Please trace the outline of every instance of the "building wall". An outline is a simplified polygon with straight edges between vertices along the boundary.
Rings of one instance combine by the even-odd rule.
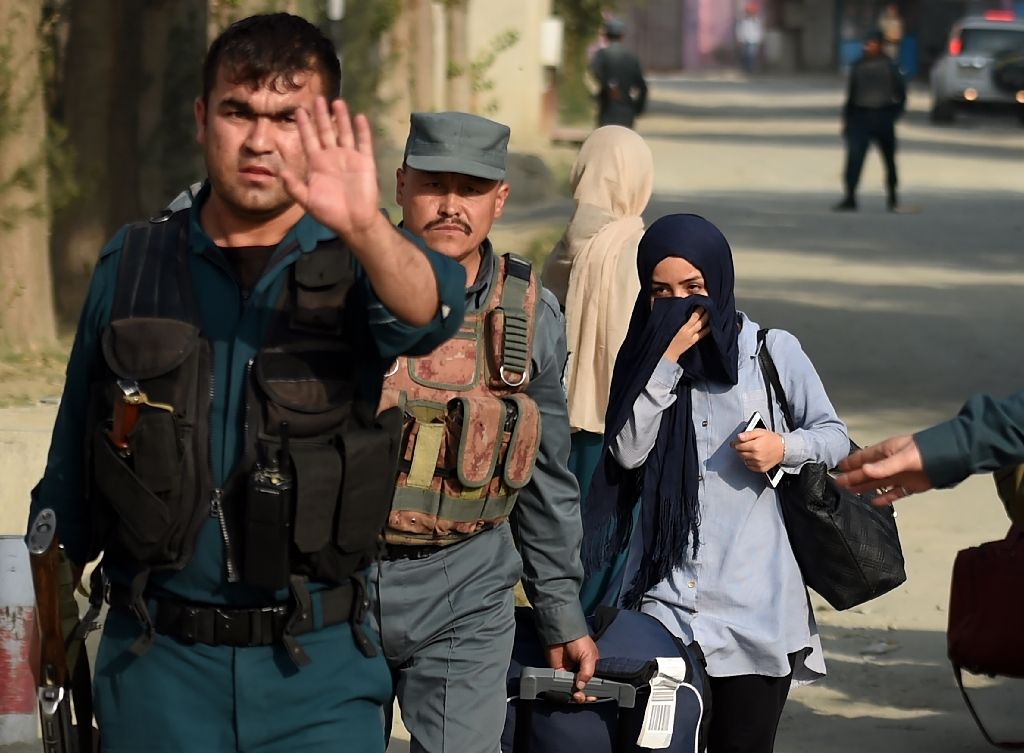
[[[469,110],[511,126],[511,149],[528,151],[547,139],[541,128],[544,73],[541,61],[541,31],[543,23],[551,14],[551,0],[518,0],[514,3],[499,3],[494,0],[470,0],[467,11],[468,56],[471,62],[479,60],[495,49],[495,39],[511,30],[519,36],[514,45],[495,56],[494,61],[480,76],[491,85],[488,90],[474,93]],[[447,48],[446,20],[443,2],[433,1],[427,18],[405,14],[383,41],[382,58],[394,61],[381,86],[381,95],[389,105],[379,122],[394,144],[404,144],[410,111],[417,108],[439,111],[453,108],[446,100]],[[432,49],[426,57],[411,49],[418,38],[416,23],[432,26]],[[416,83],[423,80],[416,61],[429,59],[428,81],[429,101]]]
[[[494,49],[495,39],[507,31],[514,31],[519,35],[516,44],[498,55],[484,77],[494,83],[493,89],[475,94],[474,109],[479,113],[510,126],[512,134],[509,148],[519,151],[527,150],[548,139],[542,131],[542,97],[544,89],[544,72],[541,61],[541,30],[543,22],[551,13],[551,0],[520,0],[500,3],[493,0],[471,0],[467,22],[470,40],[469,47],[471,60],[476,60]]]

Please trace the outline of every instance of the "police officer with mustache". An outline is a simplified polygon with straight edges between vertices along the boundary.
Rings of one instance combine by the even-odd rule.
[[[403,228],[422,237],[431,248],[459,262],[466,271],[466,320],[457,335],[427,355],[396,359],[385,380],[381,409],[402,408],[405,417],[398,481],[385,532],[385,548],[378,575],[378,614],[385,654],[393,674],[403,720],[411,735],[411,751],[485,753],[497,751],[506,711],[505,683],[515,630],[513,589],[521,577],[551,667],[576,672],[578,702],[598,657],[577,598],[582,575],[579,549],[582,536],[577,482],[567,467],[570,435],[561,375],[566,358],[564,323],[556,298],[541,287],[527,259],[496,251],[487,237],[511,190],[505,176],[509,127],[472,114],[413,113],[402,166],[398,169],[396,199],[403,209]]]

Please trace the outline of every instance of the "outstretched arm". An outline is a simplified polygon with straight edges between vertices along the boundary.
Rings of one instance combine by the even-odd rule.
[[[362,265],[378,298],[398,319],[415,326],[424,326],[436,317],[440,304],[437,284],[433,270],[425,254],[397,231],[379,211],[379,192],[369,123],[361,113],[352,120],[343,100],[332,101],[330,113],[324,98],[317,98],[312,118],[302,108],[295,114],[308,165],[307,175],[301,176],[287,170],[282,175],[287,192],[304,210],[344,240]]]
[[[912,493],[926,491],[934,487],[924,470],[922,457],[912,435],[902,435],[890,438],[880,443],[858,451],[841,461],[838,467],[843,472],[837,476],[837,482],[859,493],[869,493],[879,490],[873,501],[879,505],[889,504]]]
[[[884,503],[913,492],[954,486],[973,473],[989,472],[1024,461],[1024,392],[1019,392],[1002,400],[986,395],[976,395],[965,404],[957,417],[914,434],[895,437],[853,454],[839,465],[844,472],[838,478],[839,482],[857,491],[868,491],[879,486],[897,486],[877,497],[877,503]]]

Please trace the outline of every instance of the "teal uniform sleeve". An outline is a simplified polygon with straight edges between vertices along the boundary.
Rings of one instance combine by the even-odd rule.
[[[90,552],[92,523],[85,488],[84,455],[90,427],[86,426],[90,389],[101,362],[101,333],[109,321],[124,230],[123,227],[104,248],[92,278],[79,320],[67,367],[65,383],[53,431],[43,477],[32,491],[29,524],[41,509],[52,508],[57,516],[58,535],[72,561],[83,566],[95,552]]]
[[[973,473],[990,472],[1006,466],[1024,462],[1024,390],[1001,401],[988,395],[976,395],[965,404],[956,418],[915,434],[914,439],[921,453],[926,474],[934,486],[941,488],[954,486]]]
[[[541,416],[541,441],[534,472],[530,481],[521,491],[511,518],[512,529],[523,563],[523,585],[534,611],[539,631],[545,644],[551,645],[577,639],[589,633],[579,600],[583,572],[580,556],[582,533],[578,483],[568,468],[570,433],[562,376],[567,354],[564,321],[555,298],[549,291],[543,291],[538,310],[533,349],[534,373],[526,392],[538,405]]]
[[[438,313],[430,323],[421,327],[412,326],[401,321],[388,310],[376,295],[365,273],[361,277],[366,289],[370,330],[381,357],[385,361],[390,361],[400,355],[418,356],[430,353],[440,344],[455,334],[462,322],[465,309],[465,270],[458,262],[430,249],[418,238],[403,229],[398,230],[425,253],[431,265],[437,285],[440,303]]]

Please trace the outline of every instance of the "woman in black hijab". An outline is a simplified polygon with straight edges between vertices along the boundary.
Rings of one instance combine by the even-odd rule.
[[[604,453],[584,508],[584,561],[591,576],[584,589],[592,607],[599,590],[603,601],[651,613],[684,641],[699,641],[707,659],[714,705],[710,750],[714,753],[769,753],[791,681],[810,682],[824,674],[821,648],[802,578],[788,542],[775,489],[767,482],[766,472],[778,466],[793,472],[806,462],[838,463],[849,447],[845,426],[837,417],[810,362],[793,336],[779,329],[767,332],[766,344],[777,366],[799,428],[786,432],[778,404],[769,405],[757,358],[758,326],[735,308],[733,262],[728,242],[714,224],[694,215],[669,215],[652,224],[639,244],[638,267],[641,288],[615,368],[607,417]],[[761,415],[767,428],[744,431],[754,411]]]

